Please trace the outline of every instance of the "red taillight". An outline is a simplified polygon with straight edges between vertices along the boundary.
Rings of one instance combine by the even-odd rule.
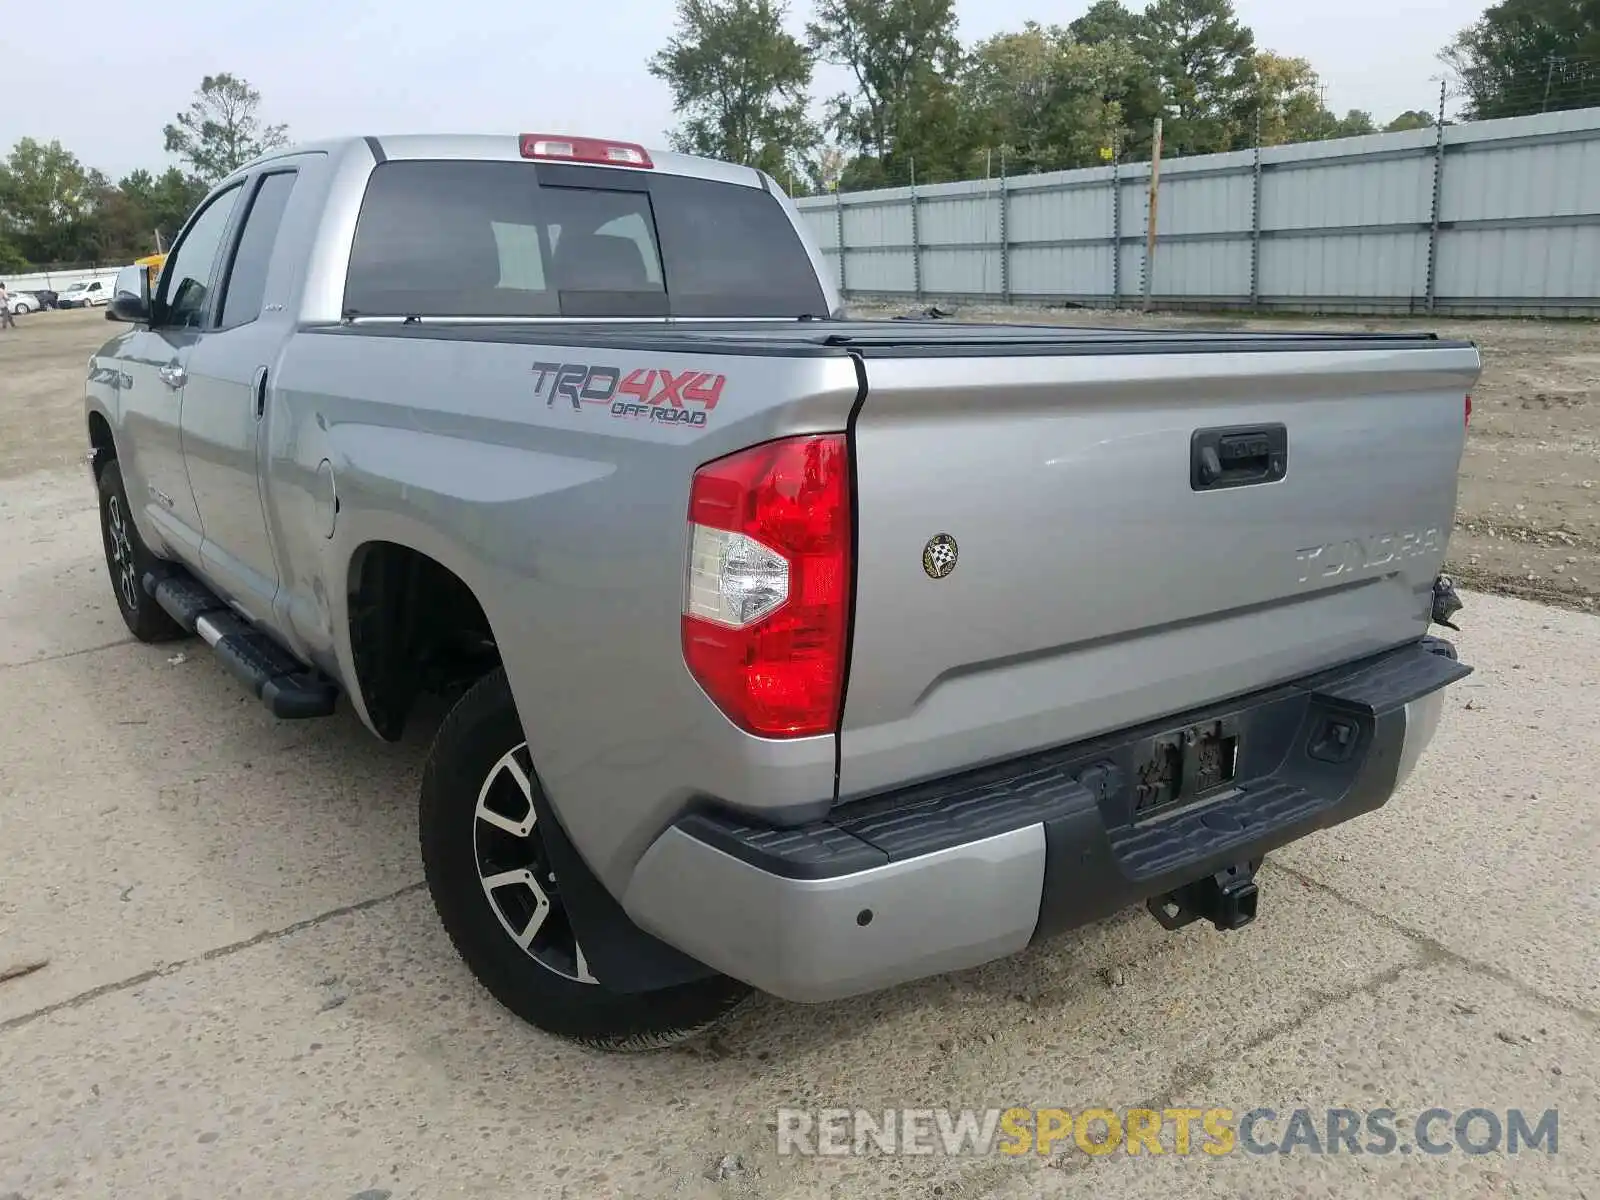
[[[1469,425],[1472,413],[1472,398],[1469,393],[1465,398],[1465,407],[1464,424]]]
[[[642,145],[603,139],[542,134],[522,134],[520,141],[520,152],[524,158],[649,168],[654,165],[648,152]]]
[[[834,732],[839,718],[851,584],[852,542],[848,448],[844,434],[789,438],[760,445],[702,466],[693,477],[689,510],[689,559],[682,620],[683,651],[688,669],[719,709],[739,728],[765,737],[798,737]]]

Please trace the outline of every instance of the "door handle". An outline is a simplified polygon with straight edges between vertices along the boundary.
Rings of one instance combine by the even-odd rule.
[[[1286,427],[1280,423],[1255,427],[1229,427],[1196,430],[1191,437],[1191,488],[1196,491],[1231,488],[1278,482],[1285,477],[1287,469],[1288,439]]]
[[[186,371],[180,364],[169,364],[160,368],[159,375],[163,382],[171,388],[176,389],[182,388],[186,382],[187,376]]]
[[[254,377],[252,388],[252,398],[253,414],[256,420],[260,420],[264,413],[267,387],[268,371],[266,366],[257,367]]]

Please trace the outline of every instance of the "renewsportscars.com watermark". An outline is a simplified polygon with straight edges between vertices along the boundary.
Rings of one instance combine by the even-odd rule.
[[[1558,1111],[1429,1108],[1410,1115],[1392,1109],[1302,1108],[1281,1112],[1272,1109],[1091,1107],[1079,1110],[1015,1107],[1007,1109],[777,1109],[777,1151],[779,1155],[926,1155],[967,1156],[1081,1153],[1093,1156],[1122,1155],[1411,1155],[1558,1153]]]

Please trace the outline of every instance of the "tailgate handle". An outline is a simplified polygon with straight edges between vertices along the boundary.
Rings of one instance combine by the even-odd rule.
[[[1196,490],[1212,490],[1277,482],[1286,476],[1288,443],[1286,426],[1279,424],[1261,426],[1212,428],[1195,431],[1191,439],[1191,489]]]

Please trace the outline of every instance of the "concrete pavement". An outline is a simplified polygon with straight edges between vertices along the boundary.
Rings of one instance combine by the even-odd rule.
[[[151,648],[129,642],[110,598],[87,477],[67,472],[0,481],[0,943],[0,966],[48,956],[45,969],[0,984],[0,1197],[203,1196],[366,1197],[815,1196],[1600,1195],[1600,856],[1592,780],[1600,757],[1600,619],[1505,599],[1469,595],[1459,646],[1478,672],[1456,690],[1438,742],[1402,795],[1383,811],[1275,854],[1263,876],[1262,919],[1241,934],[1165,933],[1140,912],[1122,916],[1002,964],[814,1009],[761,999],[714,1036],[658,1055],[604,1056],[562,1045],[518,1023],[478,989],[451,951],[417,882],[415,784],[431,730],[388,748],[344,714],[322,723],[277,723],[238,690],[196,641]],[[1091,1156],[777,1158],[772,1128],[777,1107],[1144,1106],[1233,1108],[1560,1109],[1557,1154],[1163,1157]]]

